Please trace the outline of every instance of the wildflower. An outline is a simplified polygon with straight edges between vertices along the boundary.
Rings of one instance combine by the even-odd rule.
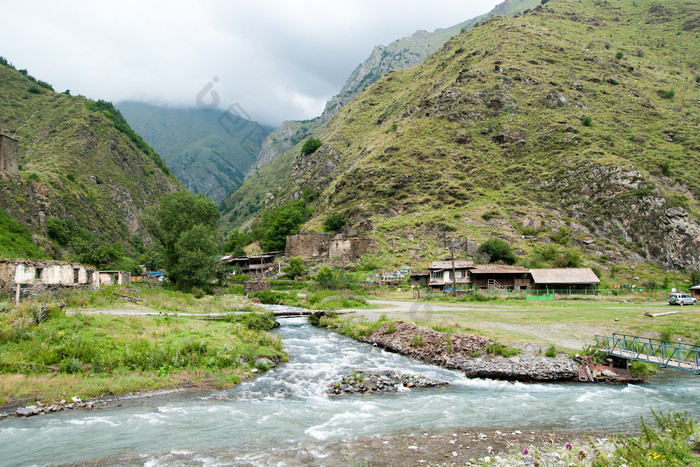
[[[573,449],[573,445],[571,443],[567,443],[566,442],[565,447],[567,450],[571,450]]]
[[[523,455],[527,455],[529,451],[527,450],[529,449],[525,448],[523,450]]]

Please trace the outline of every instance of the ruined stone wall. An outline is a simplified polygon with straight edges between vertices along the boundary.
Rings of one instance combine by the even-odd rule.
[[[246,293],[253,293],[265,290],[270,290],[271,286],[270,281],[249,281],[244,283],[244,289]]]
[[[0,170],[12,174],[18,174],[18,145],[17,141],[4,135],[0,135]]]
[[[371,240],[366,238],[352,237],[348,237],[344,238],[337,238],[330,240],[329,257],[333,264],[338,263],[357,262],[369,249],[371,244]]]
[[[42,293],[54,291],[63,288],[90,288],[99,286],[97,272],[78,263],[56,262],[32,260],[18,261],[5,260],[0,262],[0,292],[15,298],[16,286],[20,286],[20,297],[25,298]]]
[[[327,235],[313,234],[300,234],[287,237],[285,253],[286,258],[298,257],[305,261],[319,260],[328,258],[331,237]]]
[[[371,240],[366,238],[354,237],[332,237],[328,235],[318,234],[301,234],[287,237],[287,243],[285,254],[286,258],[298,257],[305,261],[330,259],[332,264],[339,264],[358,261],[360,257],[368,251],[371,245]]]

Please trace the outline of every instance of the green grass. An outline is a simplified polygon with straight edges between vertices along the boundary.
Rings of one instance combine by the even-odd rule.
[[[149,390],[164,387],[175,387],[192,378],[217,385],[234,383],[246,376],[248,370],[256,366],[256,359],[264,356],[273,360],[286,359],[280,338],[266,332],[273,323],[271,316],[262,314],[245,315],[242,321],[205,321],[169,316],[148,316],[66,315],[56,307],[49,308],[49,319],[37,326],[31,318],[31,310],[39,305],[40,301],[27,301],[0,315],[0,395],[7,403],[29,398],[50,403],[77,395],[82,398],[125,392]]]
[[[0,258],[16,259],[17,258],[45,258],[48,256],[33,242],[31,231],[12,218],[2,209],[0,209]]]

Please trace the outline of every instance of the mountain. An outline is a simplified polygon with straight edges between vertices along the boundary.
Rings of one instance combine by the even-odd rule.
[[[167,165],[186,188],[194,193],[203,193],[218,203],[222,201],[243,182],[245,174],[255,161],[262,142],[271,130],[255,122],[229,112],[210,110],[159,107],[145,103],[127,101],[118,103],[117,107],[123,114],[131,126],[157,151],[161,154]]]
[[[389,73],[338,112],[319,136],[323,144],[313,155],[301,156],[297,147],[261,170],[287,176],[257,188],[247,188],[227,220],[241,218],[257,194],[271,207],[299,198],[302,191],[316,191],[315,214],[303,229],[320,232],[323,219],[332,212],[348,218],[347,233],[371,234],[381,251],[400,263],[418,264],[444,255],[444,246],[454,241],[468,251],[492,236],[507,240],[526,261],[568,266],[587,261],[602,268],[617,264],[650,262],[676,268],[700,269],[700,178],[698,122],[700,48],[696,47],[700,15],[696,2],[640,0],[552,0],[517,18],[496,17],[453,38],[416,68]]]
[[[127,241],[143,234],[138,217],[146,206],[156,203],[161,195],[183,187],[165,165],[160,156],[131,129],[121,115],[110,103],[54,92],[50,84],[34,78],[24,70],[17,70],[4,59],[0,58],[0,133],[15,138],[16,146],[12,139],[2,137],[2,159],[17,154],[14,164],[0,170],[0,207],[11,219],[3,214],[0,226],[4,237],[9,231],[18,239],[13,246],[4,245],[2,256],[37,256],[26,241],[32,238],[45,252],[52,253],[54,247],[46,239],[47,230],[76,231],[83,229],[108,242]]]
[[[314,119],[303,121],[284,121],[279,129],[270,133],[264,141],[255,162],[245,177],[248,178],[259,169],[275,159],[328,121],[344,106],[364,90],[390,71],[410,68],[420,63],[449,39],[462,31],[469,29],[480,22],[497,15],[512,16],[520,13],[539,4],[540,0],[506,0],[488,13],[450,27],[429,32],[421,30],[408,37],[397,40],[386,46],[379,45],[375,47],[369,57],[354,70],[339,93],[328,101],[322,114]]]
[[[233,227],[248,226],[258,213],[270,199],[270,193],[277,189],[289,170],[295,154],[299,152],[297,145],[310,135],[316,135],[322,132],[326,123],[344,106],[351,101],[361,92],[392,70],[404,69],[417,65],[454,35],[498,14],[512,16],[520,13],[539,4],[539,0],[505,0],[489,13],[463,22],[451,27],[437,30],[433,32],[419,31],[411,36],[397,40],[386,46],[376,46],[368,59],[355,69],[339,93],[328,101],[322,115],[314,119],[302,121],[286,121],[276,130],[270,133],[262,143],[257,159],[246,175],[246,182],[221,203],[225,231]],[[281,162],[274,165],[267,165],[279,158],[283,158]]]

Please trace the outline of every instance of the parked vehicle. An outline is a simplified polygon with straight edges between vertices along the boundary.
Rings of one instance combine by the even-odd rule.
[[[669,304],[674,305],[695,305],[697,301],[696,299],[685,293],[670,293],[668,300]]]

